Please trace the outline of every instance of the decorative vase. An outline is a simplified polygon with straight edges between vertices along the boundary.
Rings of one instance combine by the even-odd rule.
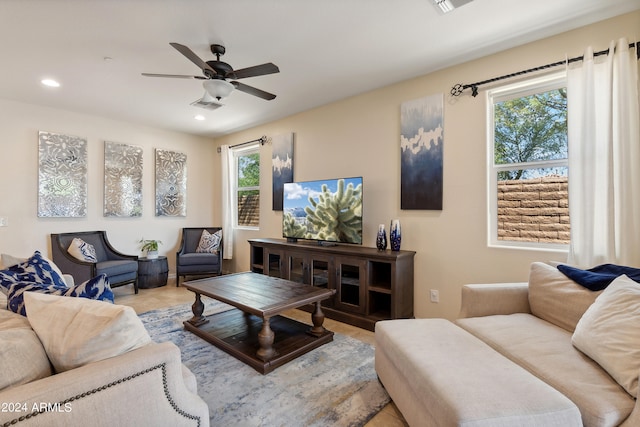
[[[378,250],[382,251],[386,250],[387,246],[387,239],[386,232],[384,224],[380,224],[376,239],[376,245]]]
[[[391,249],[393,251],[399,251],[401,244],[401,229],[400,222],[397,218],[391,221],[390,229],[390,233],[389,237]]]

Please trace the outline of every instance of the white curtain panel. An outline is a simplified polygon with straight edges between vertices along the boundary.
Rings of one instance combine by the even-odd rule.
[[[222,165],[221,170],[222,175],[221,179],[222,185],[222,211],[223,243],[223,259],[232,259],[233,255],[235,212],[234,181],[235,177],[234,162],[234,156],[228,145],[221,146],[221,161]]]
[[[587,268],[604,263],[640,266],[640,115],[638,81],[638,65],[635,52],[626,39],[620,39],[617,43],[611,42],[608,54],[594,58],[592,47],[588,48],[580,65],[568,68],[568,83],[569,200],[571,228],[571,241],[568,263]]]

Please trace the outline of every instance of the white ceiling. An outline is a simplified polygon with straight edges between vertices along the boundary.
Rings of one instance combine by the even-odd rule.
[[[325,0],[315,3],[305,0],[0,0],[0,98],[59,108],[201,135],[218,136],[254,126],[377,88],[638,9],[640,0],[476,0],[445,15],[438,13],[430,0]],[[279,65],[281,73],[245,79],[241,82],[278,95],[274,101],[267,101],[236,91],[223,101],[225,107],[212,111],[190,106],[205,93],[200,80],[141,77],[142,72],[154,73],[202,75],[198,68],[170,46],[170,42],[185,44],[205,61],[215,59],[208,49],[211,43],[225,44],[228,53],[221,59],[237,69],[269,62]],[[45,77],[57,79],[63,85],[56,89],[45,88],[38,82]],[[194,121],[195,114],[204,114],[206,121]]]

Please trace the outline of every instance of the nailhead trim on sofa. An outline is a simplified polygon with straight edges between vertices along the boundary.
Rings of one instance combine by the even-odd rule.
[[[164,363],[149,368],[126,377],[72,397],[60,402],[56,405],[63,406],[66,404],[100,392],[109,388],[128,381],[158,369],[162,369],[162,373],[164,393],[175,412],[184,417],[196,421],[198,427],[202,426],[200,417],[189,414],[179,408],[178,407],[169,393],[166,375],[166,366]],[[9,427],[18,423],[29,419],[47,411],[48,410],[39,410],[9,421],[3,424],[2,427]]]

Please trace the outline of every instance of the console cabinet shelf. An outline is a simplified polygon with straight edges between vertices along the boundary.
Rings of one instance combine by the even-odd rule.
[[[314,286],[323,287],[336,290],[335,296],[322,302],[323,310],[327,317],[374,331],[375,322],[379,320],[413,317],[413,293],[414,261],[415,251],[379,251],[374,248],[348,245],[322,246],[315,242],[301,241],[293,243],[282,239],[249,239],[251,271]],[[312,306],[302,308],[311,312]]]

